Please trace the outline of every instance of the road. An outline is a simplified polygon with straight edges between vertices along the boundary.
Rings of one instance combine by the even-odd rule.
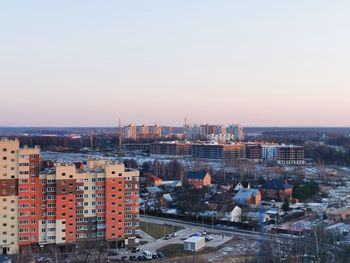
[[[220,227],[220,226],[204,224],[175,219],[164,218],[149,216],[140,215],[140,220],[146,222],[154,223],[159,224],[166,224],[183,227],[199,227],[203,230],[209,231],[216,234],[222,234],[230,236],[238,236],[255,239],[259,239],[259,232],[244,230],[232,227]],[[296,238],[295,236],[285,235],[279,234],[278,238],[286,240],[291,240]],[[276,234],[265,233],[265,239],[276,240]]]

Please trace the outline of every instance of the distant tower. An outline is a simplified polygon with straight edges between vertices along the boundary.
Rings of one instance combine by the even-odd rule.
[[[185,117],[184,126],[184,130],[183,134],[184,136],[183,135],[184,139],[187,139],[187,117]]]

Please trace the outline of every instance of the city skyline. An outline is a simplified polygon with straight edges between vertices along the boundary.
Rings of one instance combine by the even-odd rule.
[[[186,116],[189,122],[202,123],[239,123],[244,126],[350,127],[348,101],[350,79],[346,69],[350,67],[350,34],[347,26],[350,22],[347,12],[350,2],[309,1],[305,2],[257,1],[244,2],[232,1],[188,1],[170,2],[158,1],[133,3],[121,1],[91,2],[87,3],[82,1],[53,3],[38,1],[34,3],[3,2],[0,12],[0,89],[2,93],[0,107],[0,126],[55,127],[86,127],[117,126],[117,118],[126,122],[182,126]]]

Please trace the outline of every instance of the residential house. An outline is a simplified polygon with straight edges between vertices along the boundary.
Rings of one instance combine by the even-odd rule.
[[[237,192],[242,189],[249,189],[250,187],[250,183],[245,181],[241,182],[237,182],[237,184],[233,187],[233,191],[236,192]]]
[[[150,173],[145,173],[145,176],[147,181],[147,185],[150,186],[160,186],[162,183],[162,179]]]
[[[243,220],[249,222],[249,223],[259,225],[260,223],[261,218],[263,222],[266,223],[270,220],[270,218],[264,211],[262,215],[261,212],[257,212],[251,211],[252,212],[248,212],[241,215],[243,222]]]
[[[164,193],[160,199],[160,203],[162,207],[167,207],[167,208],[171,206],[173,204],[174,200],[174,198],[168,193],[165,194]]]
[[[287,180],[277,179],[272,179],[263,184],[260,189],[261,193],[264,198],[271,199],[280,200],[291,199],[293,190],[293,186],[288,183]]]
[[[350,207],[346,207],[336,208],[332,207],[327,209],[326,210],[326,214],[330,220],[337,222],[345,220],[349,220],[350,218]]]
[[[248,189],[242,188],[244,189],[240,189],[237,194],[233,197],[233,201],[240,205],[259,205],[261,202],[261,194],[259,190],[257,189]]]
[[[147,187],[146,189],[149,194],[150,197],[154,198],[161,195],[163,191],[158,187],[154,186],[149,186],[151,187]]]
[[[196,188],[209,187],[211,184],[211,176],[209,172],[201,171],[197,172],[189,172],[187,175],[187,181],[188,183]]]
[[[240,207],[233,203],[234,204],[227,204],[223,205],[217,213],[217,219],[225,221],[234,222],[241,222],[241,213],[242,211]]]
[[[208,200],[208,204],[209,208],[216,210],[218,208],[216,207],[222,206],[228,204],[232,204],[233,202],[232,198],[232,194],[229,192],[220,192],[215,194]]]

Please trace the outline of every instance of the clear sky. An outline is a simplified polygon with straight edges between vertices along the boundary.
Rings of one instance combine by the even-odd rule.
[[[250,126],[350,126],[350,1],[295,0],[255,1],[186,0],[94,1],[29,1],[3,0],[0,4],[0,126],[114,126],[120,117],[122,123],[150,124],[156,122],[165,125],[182,125],[186,116],[189,122],[204,123],[239,123]]]

